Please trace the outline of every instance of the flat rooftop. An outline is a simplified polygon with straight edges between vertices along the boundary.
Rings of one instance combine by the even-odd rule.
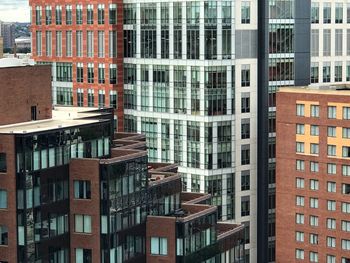
[[[45,131],[79,126],[91,124],[101,122],[97,119],[79,119],[81,118],[92,117],[102,115],[98,112],[90,112],[99,109],[95,108],[88,107],[84,108],[76,107],[55,107],[52,112],[52,119],[32,121],[0,126],[0,134],[22,134],[35,133]]]
[[[338,84],[334,85],[313,85],[307,86],[287,87],[283,87],[279,88],[278,92],[295,93],[316,94],[340,95],[344,96],[350,96],[350,85],[348,84]]]

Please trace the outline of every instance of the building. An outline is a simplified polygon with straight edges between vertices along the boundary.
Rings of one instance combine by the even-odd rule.
[[[324,85],[295,88],[282,88],[277,94],[277,162],[276,185],[276,262],[340,262],[345,263],[350,261],[350,242],[349,233],[350,229],[349,212],[350,205],[348,196],[350,187],[348,177],[350,170],[349,161],[350,153],[349,134],[350,93],[349,86],[341,84],[337,86]]]
[[[146,134],[149,160],[153,162],[164,162],[177,163],[184,183],[184,190],[212,194],[214,204],[218,205],[220,218],[246,226],[247,258],[251,249],[252,262],[256,261],[256,132],[256,106],[257,54],[257,36],[256,3],[243,3],[241,16],[241,2],[226,1],[214,3],[203,1],[153,1],[149,2],[129,1],[99,1],[97,5],[85,0],[74,5],[62,1],[48,2],[32,0],[30,4],[32,11],[32,38],[34,59],[39,63],[53,62],[53,103],[82,106],[112,105],[107,100],[101,104],[105,95],[117,92],[118,122],[119,130]],[[115,67],[118,71],[118,85],[109,85],[108,74]],[[106,77],[106,82],[98,83],[101,75]],[[98,94],[98,98],[91,104],[91,99]],[[118,49],[114,43],[117,34]],[[67,70],[67,78],[61,75]],[[246,45],[245,41],[250,41],[252,45]]]
[[[123,39],[122,22],[123,5],[121,0],[110,1],[104,0],[94,5],[89,1],[85,0],[75,4],[66,4],[66,1],[54,1],[30,0],[32,11],[31,17],[33,22],[31,26],[33,48],[32,51],[33,57],[38,64],[52,64],[52,96],[54,105],[61,105],[99,107],[109,106],[115,109],[115,123],[119,130],[123,131],[123,49],[122,42],[117,40]]]
[[[0,96],[4,101],[1,107],[13,107],[1,110],[0,139],[0,262],[74,262],[78,263],[107,262],[198,262],[239,263],[244,262],[244,245],[243,226],[229,223],[218,222],[218,211],[216,206],[210,205],[210,195],[202,194],[182,193],[181,177],[177,172],[177,166],[172,164],[148,163],[145,137],[139,134],[113,133],[114,108],[105,108],[55,107],[52,111],[51,102],[50,66],[27,66],[0,68],[1,91],[11,88],[11,92]],[[30,80],[34,87],[21,83]],[[10,101],[14,96],[15,102]]]
[[[15,39],[16,53],[21,52],[30,53],[31,49],[31,38],[29,37],[22,37],[24,36]]]
[[[1,36],[3,37],[4,48],[8,50],[12,50],[14,46],[15,42],[15,25],[14,23],[2,22],[0,21],[1,32]]]

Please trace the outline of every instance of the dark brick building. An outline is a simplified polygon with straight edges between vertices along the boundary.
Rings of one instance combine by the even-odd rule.
[[[0,69],[0,77],[3,69],[10,77],[3,88],[13,87],[13,91],[3,95],[11,100],[13,94],[18,94],[17,107],[9,108],[5,115],[6,125],[0,125],[0,262],[98,263],[131,262],[208,262],[229,263],[244,262],[243,226],[218,222],[217,206],[209,205],[211,195],[182,193],[181,177],[177,172],[177,165],[148,163],[145,138],[142,134],[113,133],[113,108],[98,109],[94,108],[56,107],[53,111],[50,105],[50,95],[44,93],[51,89],[48,84],[49,68],[42,66],[17,68],[17,75],[8,68]],[[28,78],[32,69],[32,82],[36,81],[36,87],[26,87],[19,78],[24,76]],[[36,115],[30,114],[36,105]]]

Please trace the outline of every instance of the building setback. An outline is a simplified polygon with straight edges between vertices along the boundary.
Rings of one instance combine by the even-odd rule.
[[[348,177],[350,173],[349,161],[350,155],[350,132],[349,128],[350,110],[350,92],[347,85],[327,86],[314,86],[295,88],[282,88],[277,94],[277,162],[276,185],[276,262],[322,262],[331,263],[338,262],[345,263],[350,262],[350,232],[349,208],[350,181]]]
[[[32,35],[33,57],[38,64],[52,64],[52,96],[54,105],[61,105],[99,107],[111,107],[115,109],[115,124],[119,130],[123,131],[123,45],[122,41],[123,37],[123,5],[121,0],[110,1],[106,0],[94,4],[86,0],[80,1],[77,5],[61,1],[30,0],[30,4],[32,11],[31,16],[32,22],[31,29]]]
[[[18,105],[6,112],[6,123],[0,125],[0,262],[70,262],[74,263],[111,262],[210,262],[235,263],[243,262],[245,255],[243,232],[244,226],[218,222],[218,211],[216,206],[211,205],[211,196],[207,194],[182,193],[181,177],[177,172],[177,165],[148,162],[145,137],[139,134],[114,133],[113,124],[114,108],[99,109],[95,108],[61,107],[50,108],[41,116],[42,107],[51,103],[49,74],[50,66],[26,66],[0,69],[7,73],[5,77],[12,76],[17,71],[17,77],[10,78],[11,81],[1,81],[1,90],[11,88],[11,93],[4,95],[12,98],[14,94],[18,94]],[[21,85],[18,79],[29,76],[31,72],[38,89]],[[33,114],[32,105],[37,105],[37,114]],[[21,122],[17,122],[19,112],[23,114]],[[32,118],[28,122],[28,114]]]

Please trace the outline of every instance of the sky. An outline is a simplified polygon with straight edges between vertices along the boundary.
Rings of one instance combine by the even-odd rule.
[[[0,0],[0,20],[6,22],[29,22],[30,20],[29,13],[30,15],[29,8],[29,1],[27,0]]]

